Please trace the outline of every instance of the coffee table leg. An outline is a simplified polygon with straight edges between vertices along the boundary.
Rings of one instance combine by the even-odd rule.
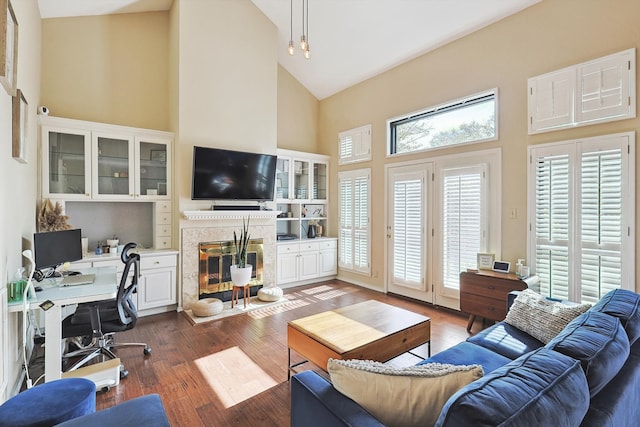
[[[288,347],[288,369],[287,367],[288,375],[287,380],[289,381],[291,377],[291,373],[295,367],[304,364],[308,362],[306,359],[294,364],[291,364],[291,348]]]

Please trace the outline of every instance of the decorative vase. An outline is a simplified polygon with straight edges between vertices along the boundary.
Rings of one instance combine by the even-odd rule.
[[[251,279],[251,276],[253,267],[248,264],[242,268],[238,268],[235,264],[230,266],[230,272],[232,281],[235,286],[244,286],[248,284]]]

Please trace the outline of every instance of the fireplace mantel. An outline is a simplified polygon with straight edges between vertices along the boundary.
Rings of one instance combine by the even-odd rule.
[[[233,220],[235,219],[240,220],[244,218],[268,219],[275,218],[282,212],[278,211],[258,210],[222,210],[218,211],[212,210],[197,210],[195,211],[183,211],[183,214],[186,220],[210,220],[214,219],[221,220]]]

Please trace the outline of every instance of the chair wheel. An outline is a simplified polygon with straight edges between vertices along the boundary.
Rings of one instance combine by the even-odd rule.
[[[143,351],[144,355],[148,355],[151,354],[151,348],[149,347],[145,347]]]
[[[109,391],[110,391],[110,387],[108,386],[104,386],[103,388],[102,386],[101,392],[105,393]]]

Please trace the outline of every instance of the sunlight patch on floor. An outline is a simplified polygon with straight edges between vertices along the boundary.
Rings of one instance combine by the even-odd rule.
[[[267,374],[238,347],[233,347],[196,360],[195,363],[205,379],[221,401],[225,408],[229,408],[263,392],[279,384]]]
[[[291,299],[286,303],[281,305],[269,307],[262,309],[257,310],[247,313],[248,316],[254,319],[258,319],[265,318],[277,314],[296,309],[310,304],[310,302],[305,301],[297,299]]]

